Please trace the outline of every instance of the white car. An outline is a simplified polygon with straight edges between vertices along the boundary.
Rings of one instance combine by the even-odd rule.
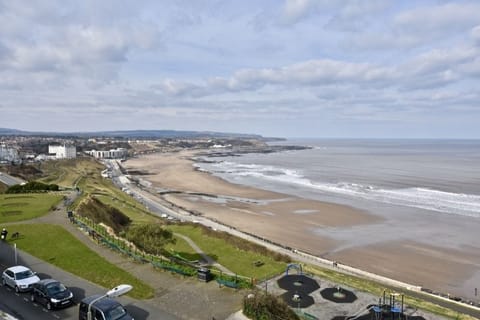
[[[13,288],[17,292],[21,292],[33,290],[32,289],[33,284],[38,282],[40,279],[35,272],[24,266],[14,266],[6,269],[2,274],[2,284],[7,285]]]

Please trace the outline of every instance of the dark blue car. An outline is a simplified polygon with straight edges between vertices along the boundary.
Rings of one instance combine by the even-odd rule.
[[[103,295],[94,295],[89,297],[85,298],[80,302],[79,309],[79,320],[87,320],[87,316],[89,305],[90,305],[92,316],[92,320],[134,320],[132,316],[128,314],[124,307],[117,301],[111,298],[102,298],[95,302],[94,301]],[[94,302],[93,304],[90,303]]]
[[[73,304],[73,293],[59,281],[52,279],[43,279],[33,285],[33,288],[31,296],[31,301],[39,303],[45,305],[48,310],[55,308],[65,307]]]

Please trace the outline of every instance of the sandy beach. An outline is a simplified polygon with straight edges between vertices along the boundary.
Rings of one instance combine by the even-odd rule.
[[[349,228],[353,229],[360,226],[381,225],[386,220],[381,216],[347,206],[306,199],[230,183],[212,175],[195,169],[191,160],[193,153],[189,152],[152,154],[128,160],[124,165],[127,170],[141,174],[136,177],[150,182],[154,188],[179,192],[161,195],[167,200],[189,210],[217,220],[233,227],[290,247],[300,249],[309,253],[388,277],[441,292],[464,296],[467,289],[464,283],[477,277],[480,269],[480,253],[475,247],[456,249],[430,245],[410,239],[370,243],[363,245],[350,246],[329,236],[329,230]],[[327,230],[319,235],[318,229]]]

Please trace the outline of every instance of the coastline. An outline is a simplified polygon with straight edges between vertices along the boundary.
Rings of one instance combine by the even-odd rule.
[[[200,171],[193,167],[192,157],[199,151],[183,151],[178,153],[152,154],[129,160],[123,165],[128,171],[143,170],[143,174],[137,178],[148,181],[158,190],[173,190],[179,192],[162,194],[162,198],[184,208],[238,229],[317,256],[336,261],[390,278],[454,295],[462,295],[461,290],[454,292],[456,288],[475,276],[478,269],[474,267],[480,260],[480,254],[473,247],[468,250],[455,250],[429,245],[410,239],[344,247],[345,244],[328,236],[328,232],[314,233],[315,228],[334,232],[335,228],[352,228],[385,223],[385,218],[356,208],[292,196],[228,182],[207,172]]]

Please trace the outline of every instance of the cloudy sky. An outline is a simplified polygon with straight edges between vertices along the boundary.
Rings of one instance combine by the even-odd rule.
[[[83,131],[145,129],[201,130],[260,134],[268,136],[299,137],[355,137],[480,138],[480,1],[298,0],[226,1],[178,0],[174,1],[66,0],[22,1],[0,0],[0,127],[27,130],[58,131]]]

